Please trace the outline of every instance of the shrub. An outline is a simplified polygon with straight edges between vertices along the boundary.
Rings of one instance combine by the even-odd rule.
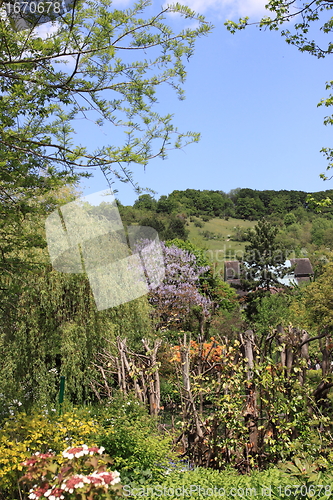
[[[161,377],[160,381],[161,401],[161,402],[164,407],[173,406],[180,403],[181,402],[179,389],[178,388],[176,384],[171,381]],[[178,337],[177,341],[178,339],[179,341],[179,335]]]
[[[290,212],[285,215],[284,218],[283,222],[285,226],[289,226],[296,223],[297,222],[296,215],[295,217],[294,213]]]
[[[203,236],[204,239],[209,240],[219,240],[223,239],[223,235],[222,237],[221,233],[217,233],[206,230],[205,230],[198,233],[202,236]]]
[[[112,460],[108,456],[103,454],[104,448],[90,447],[84,444],[79,447],[69,448],[62,453],[62,463],[58,463],[54,453],[36,453],[21,464],[28,469],[25,474],[19,481],[30,488],[28,498],[32,500],[36,499],[47,500],[55,499],[68,500],[72,499],[109,500],[121,495],[120,479],[118,471],[111,471],[107,469]]]
[[[319,477],[317,482],[312,489],[306,490],[303,483],[298,481],[276,467],[263,472],[254,472],[249,476],[245,475],[239,476],[233,471],[227,470],[220,472],[210,469],[198,468],[192,471],[172,473],[159,484],[144,485],[140,487],[123,486],[126,496],[131,495],[131,498],[141,498],[152,499],[157,497],[161,500],[173,500],[181,498],[188,500],[201,500],[205,498],[212,500],[252,500],[266,500],[270,498],[277,500],[305,500],[312,498],[319,500],[331,498],[333,477],[330,475]]]
[[[61,452],[69,446],[79,445],[84,442],[91,446],[96,444],[95,438],[101,429],[98,423],[91,416],[87,410],[78,412],[74,410],[61,416],[54,416],[34,413],[29,415],[23,412],[10,417],[3,425],[0,431],[0,500],[17,499],[18,485],[18,480],[22,473],[23,468],[21,464],[34,453],[39,452],[43,453],[54,452],[57,457],[61,457]]]
[[[142,483],[162,476],[168,464],[168,460],[173,457],[171,451],[171,437],[160,434],[156,428],[156,422],[146,412],[139,402],[131,399],[126,399],[118,398],[109,409],[104,410],[104,417],[101,422],[104,428],[103,432],[98,439],[98,444],[103,446],[108,454],[114,459],[115,466],[121,475],[122,482],[127,484],[131,482],[138,483]]]
[[[70,446],[81,446],[84,442],[88,446],[102,446],[106,449],[106,453],[112,457],[115,467],[121,474],[122,479],[131,482],[140,483],[162,477],[168,465],[168,461],[175,457],[171,452],[171,437],[162,435],[158,433],[155,420],[147,414],[146,409],[136,401],[119,397],[114,399],[109,406],[96,408],[75,410],[66,413],[61,416],[40,414],[36,412],[29,415],[23,412],[12,416],[5,421],[0,431],[0,500],[6,500],[17,499],[22,492],[18,490],[18,481],[23,473],[22,462],[26,461],[33,453],[54,453],[56,461],[61,464],[63,450]]]
[[[232,240],[241,242],[248,241],[248,229],[246,228],[241,227],[238,225],[233,228]]]

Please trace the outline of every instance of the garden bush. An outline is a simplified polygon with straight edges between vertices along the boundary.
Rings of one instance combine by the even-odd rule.
[[[147,414],[146,410],[137,400],[118,398],[113,402],[109,409],[103,410],[101,422],[104,429],[98,439],[98,445],[103,446],[108,454],[113,458],[116,469],[120,472],[122,483],[142,483],[162,477],[170,461],[174,456],[171,451],[171,436],[162,434],[157,431],[155,420]]]
[[[90,447],[84,444],[80,447],[67,448],[62,454],[62,461],[57,460],[54,453],[35,453],[22,464],[25,471],[19,482],[26,487],[29,499],[52,500],[114,500],[121,495],[121,489],[119,473],[109,468],[113,461],[104,452],[104,448]]]
[[[109,405],[69,411],[60,416],[54,414],[40,413],[35,412],[29,415],[24,412],[14,414],[3,423],[0,432],[0,500],[19,499],[18,480],[22,474],[22,463],[35,453],[55,453],[55,457],[61,464],[61,453],[70,446],[78,446],[84,443],[89,446],[103,446],[113,460],[114,465],[121,474],[122,481],[141,483],[162,477],[168,465],[168,461],[175,458],[171,451],[171,436],[161,435],[157,430],[156,421],[149,416],[145,408],[134,399],[128,398],[116,397]]]
[[[19,499],[18,479],[22,474],[23,468],[21,464],[34,453],[38,452],[43,453],[54,452],[57,457],[61,457],[61,453],[65,448],[85,443],[90,446],[96,445],[96,437],[102,429],[96,420],[90,414],[88,410],[74,410],[61,416],[33,413],[29,415],[23,412],[13,415],[3,423],[0,433],[0,500]]]
[[[176,472],[172,473],[162,481],[154,484],[137,486],[124,485],[124,493],[129,498],[143,498],[152,499],[157,497],[161,500],[176,500],[180,498],[188,500],[201,500],[209,498],[211,500],[266,500],[270,499],[281,500],[306,500],[312,498],[316,500],[325,500],[332,498],[333,488],[333,475],[317,476],[317,481],[312,486],[304,480],[296,478],[276,467],[262,472],[253,472],[249,475],[239,475],[234,471],[230,469],[220,472],[210,469],[197,468],[192,471]]]

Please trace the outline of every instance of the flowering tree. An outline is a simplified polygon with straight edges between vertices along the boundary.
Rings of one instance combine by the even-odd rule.
[[[193,317],[193,312],[199,320],[201,334],[203,334],[205,322],[210,316],[212,308],[212,302],[209,297],[200,293],[200,276],[206,272],[209,268],[208,266],[204,267],[197,264],[196,256],[175,246],[168,247],[162,241],[161,245],[165,263],[165,277],[162,284],[155,288],[150,287],[150,303],[154,306],[153,317],[156,329],[165,329],[169,327],[183,327],[188,324]]]

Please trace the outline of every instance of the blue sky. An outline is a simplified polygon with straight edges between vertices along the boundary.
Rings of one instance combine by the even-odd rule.
[[[330,59],[317,59],[288,45],[278,32],[260,31],[254,25],[232,36],[224,26],[225,19],[235,19],[248,13],[253,21],[257,21],[264,12],[262,0],[188,0],[186,3],[204,15],[215,26],[211,34],[198,40],[195,53],[187,67],[188,75],[185,83],[186,101],[180,101],[166,89],[160,92],[160,99],[156,109],[162,113],[173,113],[175,125],[182,131],[189,130],[202,133],[200,143],[190,145],[182,150],[171,151],[166,160],[157,159],[150,162],[144,171],[142,166],[133,167],[134,177],[141,187],[147,187],[156,191],[156,198],[176,190],[184,190],[188,188],[222,190],[226,192],[238,187],[248,187],[254,189],[297,189],[307,191],[316,191],[333,188],[333,180],[324,182],[318,176],[326,167],[325,159],[319,149],[332,146],[332,128],[323,125],[323,120],[330,110],[322,107],[318,108],[317,103],[328,95],[324,85],[332,77]],[[103,175],[96,170],[93,179],[83,181],[82,188],[84,195],[107,188]],[[114,185],[118,190],[117,196],[124,205],[132,204],[138,196],[130,185],[119,183]],[[101,136],[84,139],[100,141],[112,135],[112,130],[106,128],[95,132]],[[153,7],[157,12],[161,4],[156,3]]]

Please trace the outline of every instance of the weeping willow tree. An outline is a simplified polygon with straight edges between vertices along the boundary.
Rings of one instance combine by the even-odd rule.
[[[73,187],[67,186],[57,193],[50,193],[51,198],[33,199],[29,203],[43,203],[44,209],[20,219],[20,226],[15,228],[15,234],[23,240],[22,245],[15,246],[5,255],[10,262],[23,263],[14,267],[8,265],[0,283],[0,406],[8,407],[8,402],[15,400],[22,402],[28,407],[32,404],[52,404],[56,401],[60,376],[66,376],[66,397],[77,405],[92,398],[92,393],[90,383],[94,375],[93,359],[109,342],[119,336],[126,337],[135,345],[138,339],[149,336],[150,329],[149,306],[146,296],[104,311],[97,310],[87,277],[83,274],[65,274],[52,269],[46,247],[44,220],[57,203],[60,206],[74,199],[77,194]],[[3,237],[10,239],[10,230]]]
[[[96,376],[93,366],[94,357],[110,341],[117,337],[126,335],[134,344],[137,339],[146,336],[150,332],[149,306],[145,296],[105,311],[97,311],[87,278],[82,275],[71,275],[59,273],[47,265],[40,272],[27,274],[21,277],[21,289],[17,296],[14,304],[6,304],[7,318],[2,315],[0,355],[0,381],[3,397],[18,399],[29,406],[33,403],[44,404],[54,403],[57,395],[60,374],[66,376],[66,396],[77,405],[91,399],[90,381]]]

